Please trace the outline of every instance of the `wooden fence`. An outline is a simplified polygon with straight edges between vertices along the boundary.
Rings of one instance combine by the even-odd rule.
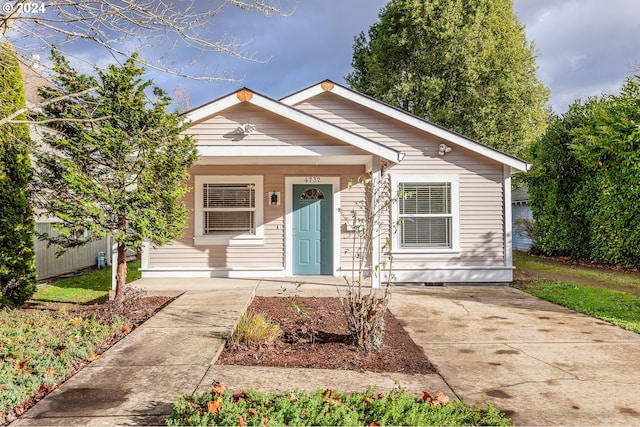
[[[52,246],[47,247],[46,241],[35,239],[36,267],[37,277],[40,280],[65,274],[93,266],[97,266],[97,260],[99,252],[107,252],[107,238],[90,243],[82,247],[67,250],[63,256],[59,258],[55,256],[56,248]],[[39,233],[55,233],[50,223],[36,223],[36,231]]]

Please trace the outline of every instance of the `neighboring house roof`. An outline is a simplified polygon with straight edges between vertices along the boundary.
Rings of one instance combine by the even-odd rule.
[[[25,92],[27,104],[35,105],[39,103],[38,88],[43,87],[53,87],[53,84],[39,72],[37,70],[34,66],[34,64],[29,62],[22,57],[18,56],[19,63],[21,68],[25,88]]]
[[[512,192],[512,203],[515,204],[520,204],[527,203],[529,200],[528,186],[525,185],[517,189]]]
[[[292,106],[307,100],[326,91],[330,91],[339,96],[385,115],[401,122],[439,137],[466,149],[509,166],[518,171],[526,171],[531,167],[526,162],[485,145],[452,131],[418,117],[399,109],[335,83],[330,80],[326,80],[279,100],[284,104]]]
[[[323,133],[341,141],[387,160],[398,163],[402,160],[404,154],[395,150],[346,130],[280,102],[259,94],[245,87],[235,92],[184,113],[186,117],[194,123],[201,121],[233,106],[246,102],[252,104],[309,128]]]

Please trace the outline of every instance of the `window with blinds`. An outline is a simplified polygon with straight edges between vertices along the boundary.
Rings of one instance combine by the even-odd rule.
[[[255,183],[204,183],[202,188],[203,202],[203,226],[205,235],[246,233],[255,234],[256,188]]]
[[[445,182],[430,183],[424,182],[399,182],[398,187],[398,197],[399,243],[401,248],[452,248],[453,231],[452,233],[453,218],[451,195],[451,182]]]

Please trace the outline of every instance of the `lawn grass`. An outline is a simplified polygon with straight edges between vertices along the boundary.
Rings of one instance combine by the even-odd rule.
[[[185,395],[174,403],[172,413],[166,421],[167,425],[188,425],[291,426],[343,426],[410,425],[511,425],[510,421],[503,415],[488,401],[469,406],[458,400],[446,403],[447,399],[443,401],[426,394],[419,398],[398,390],[385,394],[377,394],[370,390],[364,393],[343,394],[332,390],[320,390],[310,394],[294,391],[280,394],[270,393],[261,393],[251,390],[244,392],[233,393],[222,390],[214,390],[220,386],[216,385],[211,392],[203,394]]]
[[[572,277],[572,282],[588,284],[596,284],[600,282],[609,286],[618,286],[622,289],[640,289],[640,274],[632,272],[610,269],[590,267],[565,263],[558,260],[549,259],[532,256],[516,251],[514,254],[514,264],[518,270],[525,270],[537,275],[552,274],[560,274]]]
[[[520,253],[514,253],[514,263],[519,271],[524,273],[529,278],[514,281],[513,286],[535,296],[593,317],[598,318],[632,331],[640,333],[640,299],[638,290],[640,289],[640,277],[638,273],[576,265],[563,263],[559,261],[541,258]]]
[[[33,301],[44,302],[61,302],[77,304],[92,304],[105,302],[108,298],[109,292],[111,288],[111,267],[84,273],[78,276],[56,280],[38,289],[32,298]],[[140,278],[140,261],[128,262],[127,269],[127,283]]]
[[[629,330],[640,333],[640,298],[623,292],[586,285],[557,281],[540,280],[536,279],[528,283],[515,285],[515,287],[535,296],[596,318],[601,319]]]

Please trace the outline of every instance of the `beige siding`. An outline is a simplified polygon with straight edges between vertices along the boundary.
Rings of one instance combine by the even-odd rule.
[[[271,165],[267,166],[196,166],[190,170],[191,178],[188,185],[193,186],[193,177],[197,175],[263,175],[264,183],[262,198],[264,205],[264,246],[230,246],[226,245],[196,246],[193,241],[194,231],[193,213],[195,203],[192,191],[183,199],[192,213],[182,238],[163,247],[151,248],[149,256],[149,267],[210,268],[266,268],[273,269],[284,268],[284,239],[285,226],[284,222],[285,208],[284,197],[290,197],[285,188],[285,177],[302,176],[323,176],[332,177],[336,176],[341,178],[341,195],[343,208],[347,208],[351,205],[352,193],[347,188],[350,179],[355,179],[364,172],[363,166],[283,166]],[[283,198],[279,206],[272,206],[267,203],[268,192],[280,192]],[[340,214],[334,210],[335,216]],[[342,229],[347,231],[343,224]]]
[[[394,259],[395,268],[423,266],[453,265],[501,265],[505,263],[504,241],[503,165],[454,145],[452,151],[444,156],[438,156],[438,146],[445,141],[430,135],[352,102],[326,92],[296,106],[299,109],[406,154],[401,164],[394,165],[386,170],[389,174],[454,174],[459,176],[460,188],[460,252],[458,256],[403,257]]]
[[[452,151],[444,156],[438,156],[438,145],[445,141],[330,93],[323,93],[297,106],[301,110],[369,139],[404,153],[405,157],[400,164],[384,164],[383,169],[386,174],[457,175],[459,179],[459,212],[460,252],[453,254],[402,254],[394,258],[394,269],[489,266],[500,266],[506,263],[504,240],[503,165],[457,146],[452,146]],[[340,206],[335,206],[334,215],[340,216],[340,240],[334,243],[334,251],[339,251],[341,269],[350,271],[353,259],[353,233],[348,230],[346,225],[349,212],[356,208],[363,195],[362,187],[348,188],[348,182],[365,172],[365,166],[264,165],[260,166],[238,165],[209,166],[201,165],[190,170],[192,176],[203,175],[263,175],[264,231],[264,246],[194,245],[194,222],[192,216],[181,239],[160,248],[151,248],[149,256],[149,268],[186,268],[201,269],[214,268],[283,270],[285,266],[285,199],[291,197],[285,185],[285,177],[308,176],[340,177]],[[200,145],[276,147],[280,146],[345,145],[341,142],[247,103],[242,103],[192,125],[187,132],[197,136]],[[257,130],[248,138],[237,134],[235,130],[241,123],[253,123]],[[273,207],[267,203],[267,194],[274,191],[281,193],[281,204]],[[185,198],[185,202],[192,212],[195,206],[194,196],[192,191]],[[188,184],[193,186],[193,177]]]
[[[250,146],[276,146],[299,145],[307,146],[318,145],[346,145],[328,136],[272,113],[265,111],[254,105],[243,103],[226,110],[222,113],[193,124],[184,134],[196,135],[200,145],[225,146],[230,144],[239,145],[245,144],[247,139],[243,135],[235,133],[239,124],[248,123],[255,125],[256,129],[251,135]]]

